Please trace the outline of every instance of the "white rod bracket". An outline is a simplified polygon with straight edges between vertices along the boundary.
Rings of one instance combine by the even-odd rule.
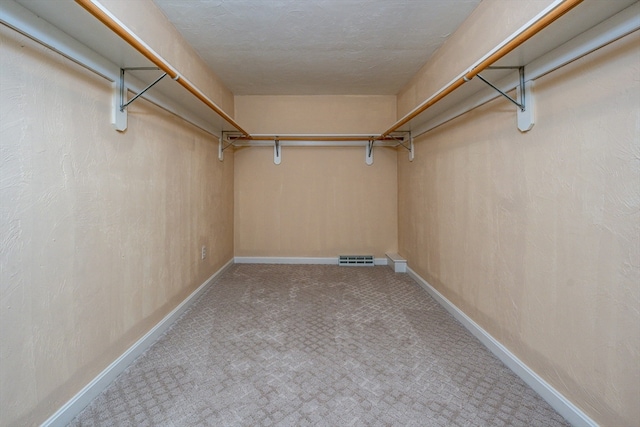
[[[535,123],[535,111],[533,91],[533,81],[530,80],[517,87],[517,95],[521,101],[525,109],[517,109],[517,127],[522,132],[526,132],[532,129]]]
[[[278,165],[281,164],[281,147],[279,139],[275,139],[274,142],[274,164]]]
[[[398,143],[395,147],[402,147],[408,150],[409,157],[409,161],[413,161],[414,157],[414,139],[411,132],[410,131],[404,132],[402,136],[398,135]]]
[[[126,95],[127,90],[124,77],[125,70],[120,68],[120,78],[115,81],[112,85],[113,86],[112,99],[112,112],[111,123],[115,130],[123,133],[127,128],[128,121],[127,118],[127,109],[121,108],[122,104],[122,101]]]
[[[500,94],[518,107],[517,112],[517,127],[522,132],[526,132],[532,129],[534,122],[534,112],[533,95],[531,90],[532,86],[532,81],[525,82],[525,66],[514,67],[510,67],[492,66],[487,69],[518,69],[519,73],[519,83],[516,89],[516,97],[518,101],[512,98],[493,84],[477,73],[477,77]]]
[[[125,81],[125,74],[126,70],[157,70],[160,68],[154,67],[134,67],[132,68],[121,68],[119,81],[116,84],[116,89],[113,102],[114,106],[114,113],[112,117],[112,123],[116,130],[121,131],[126,130],[127,124],[127,115],[126,111],[128,106],[135,101],[164,78],[168,74],[165,72],[159,77],[138,93],[130,100],[126,101],[127,89]]]
[[[411,163],[414,159],[414,138],[415,137],[411,136],[409,138],[410,149],[409,147],[409,160]]]
[[[221,135],[219,138],[218,155],[218,159],[221,161],[225,160],[224,159],[224,151],[230,147],[234,145],[234,143],[228,139],[228,132],[222,131]],[[226,140],[226,144],[225,146],[225,142]]]
[[[365,156],[365,160],[366,164],[370,166],[371,165],[373,164],[373,145],[374,141],[373,140],[369,140],[365,148],[366,149]]]

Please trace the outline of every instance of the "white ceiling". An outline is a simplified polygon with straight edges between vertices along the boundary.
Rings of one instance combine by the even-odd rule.
[[[169,19],[235,95],[353,94],[396,94],[422,66],[430,56],[471,13],[481,0],[154,0]]]

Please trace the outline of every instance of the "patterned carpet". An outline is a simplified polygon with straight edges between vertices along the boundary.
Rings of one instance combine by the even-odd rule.
[[[154,346],[141,356],[70,424],[74,426],[459,426],[565,426],[566,421],[486,349],[406,274],[397,274],[387,267],[349,267],[306,265],[239,265],[234,265],[191,307]]]

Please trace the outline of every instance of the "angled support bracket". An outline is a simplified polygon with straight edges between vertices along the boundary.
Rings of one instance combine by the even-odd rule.
[[[522,132],[526,132],[532,129],[535,123],[535,114],[533,90],[533,81],[527,81],[519,86],[517,89],[517,95],[521,97],[521,101],[525,109],[517,111],[517,123],[518,129]]]
[[[234,145],[235,144],[227,139],[228,132],[223,131],[220,138],[219,137],[219,142],[218,157],[220,161],[224,161],[224,151],[228,148]],[[225,144],[226,141],[226,146]]]
[[[278,165],[281,164],[281,146],[280,141],[276,138],[274,141],[274,164]]]
[[[527,132],[534,126],[534,113],[532,89],[532,81],[525,82],[525,70],[523,66],[515,67],[497,67],[489,67],[488,69],[519,69],[519,84],[516,89],[518,101],[514,99],[487,80],[479,74],[476,75],[479,79],[498,92],[507,99],[518,107],[517,114],[517,121],[518,129],[522,132]]]
[[[525,106],[523,102],[519,102],[512,98],[507,94],[487,80],[479,74],[476,76],[482,81],[502,95],[504,97],[517,106],[520,110],[525,111]],[[524,86],[524,67],[518,67],[520,70],[520,86]],[[524,91],[521,90],[521,94],[524,95]],[[510,68],[512,67],[507,67]]]
[[[125,72],[128,70],[160,70],[156,67],[134,67],[130,68],[120,68],[120,79],[115,82],[112,106],[112,124],[117,131],[124,131],[127,127],[127,107],[141,96],[152,87],[165,77],[168,73],[164,73],[158,78],[137,94],[129,101],[126,100],[127,92],[127,87],[125,81]]]
[[[366,149],[366,154],[365,161],[367,165],[372,165],[373,163],[373,147],[374,141],[375,140],[371,139],[367,142]]]
[[[397,139],[398,143],[395,147],[402,147],[408,150],[409,154],[409,161],[414,161],[414,140],[412,136],[410,131],[404,134],[404,135],[396,137],[392,135],[390,135]]]
[[[414,153],[415,155],[414,146],[414,140],[413,136],[410,136],[409,139],[409,160],[411,163],[414,159]]]

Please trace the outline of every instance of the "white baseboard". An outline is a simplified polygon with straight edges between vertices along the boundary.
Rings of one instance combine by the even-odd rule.
[[[338,265],[338,257],[235,257],[234,259],[236,264],[307,264],[330,265]],[[374,258],[374,265],[387,265],[387,258]]]
[[[234,263],[232,259],[209,278],[173,310],[168,314],[146,334],[141,338],[105,369],[79,392],[41,425],[43,427],[49,427],[66,426],[77,415],[95,398],[121,373],[140,355],[156,341],[177,319],[212,283]]]
[[[477,338],[497,357],[536,392],[572,425],[581,426],[598,427],[598,424],[572,403],[526,365],[462,311],[452,303],[408,266],[407,273],[468,330]]]

